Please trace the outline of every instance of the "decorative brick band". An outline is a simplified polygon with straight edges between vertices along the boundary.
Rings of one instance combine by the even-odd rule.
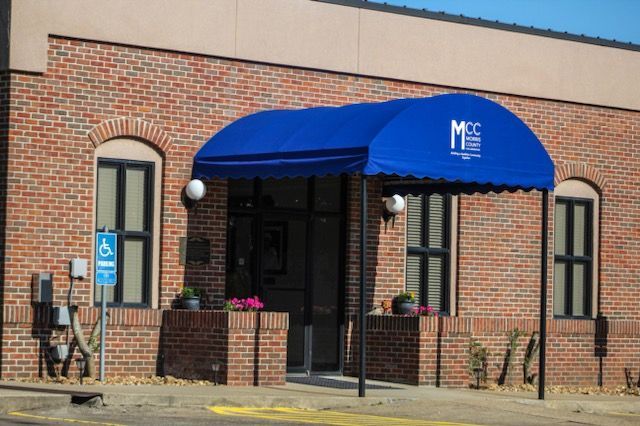
[[[422,324],[421,318],[417,317],[386,316],[380,315],[371,315],[366,318],[368,330],[402,331],[406,331],[419,332]],[[356,316],[351,316],[355,323],[357,323],[358,320]],[[357,324],[353,325],[357,328]]]
[[[109,308],[109,318],[106,324],[121,326],[160,327],[162,319],[162,310],[126,308]],[[35,306],[5,306],[3,309],[3,320],[5,324],[28,324],[46,327],[51,325],[53,307],[45,305],[37,305]],[[79,316],[81,324],[88,325],[95,323],[100,314],[100,309],[95,307],[79,307]]]
[[[156,147],[160,152],[165,153],[169,150],[172,140],[168,134],[158,126],[142,120],[124,117],[104,121],[92,129],[88,134],[95,147],[113,138],[128,136],[143,139]]]
[[[109,314],[108,325],[159,327],[163,325],[170,327],[208,328],[223,329],[253,329],[288,330],[288,314],[277,312],[239,312],[205,311],[167,310],[125,308],[109,308]],[[52,307],[47,305],[25,306],[12,306],[8,305],[3,308],[3,320],[5,324],[36,324],[42,326],[49,326],[52,318]],[[86,325],[95,323],[100,314],[100,309],[96,307],[79,307],[79,315],[81,323]]]
[[[167,327],[184,327],[197,328],[220,329],[273,329],[288,330],[288,316],[286,313],[272,312],[236,312],[214,311],[197,311],[175,310],[166,310],[164,313],[164,319],[163,324]]]
[[[507,333],[516,328],[529,333],[539,330],[539,320],[535,319],[509,318],[450,317],[409,317],[394,315],[390,316],[372,315],[367,317],[367,329],[373,331],[380,331],[436,332],[458,334],[489,333]],[[547,319],[547,332],[559,335],[593,335],[596,330],[596,320]],[[608,335],[623,335],[640,336],[640,321],[626,320],[610,320],[607,322],[608,328]],[[357,316],[350,316],[348,323],[357,329]]]
[[[108,308],[109,317],[107,323],[108,325],[121,326],[161,327],[162,315],[162,310],[148,309],[122,308]],[[79,314],[82,324],[94,324],[100,315],[100,309],[93,307],[79,307]]]
[[[606,184],[606,180],[602,174],[598,170],[591,166],[584,163],[566,163],[555,168],[554,184],[557,185],[566,180],[572,178],[578,178],[593,182],[598,189],[602,190]]]

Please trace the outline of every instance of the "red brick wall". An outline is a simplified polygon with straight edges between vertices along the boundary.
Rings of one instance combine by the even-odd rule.
[[[244,313],[213,311],[110,309],[107,323],[105,369],[107,376],[150,376],[158,374],[167,374],[182,378],[213,379],[211,367],[212,360],[221,360],[225,366],[220,376],[221,382],[231,385],[283,385],[286,371],[286,357],[288,318],[287,313]],[[67,341],[66,328],[53,326],[51,309],[43,305],[36,308],[8,306],[4,311],[5,340],[2,353],[3,379],[43,377],[51,374],[52,363],[45,352],[52,345],[69,343],[71,352],[75,345],[71,331]],[[87,338],[100,312],[98,308],[80,308],[78,314]],[[74,377],[79,373],[72,361],[69,366],[69,374]],[[75,349],[74,358],[80,357],[79,351]],[[95,360],[98,366],[100,356],[96,353]],[[58,363],[58,372],[63,367]]]
[[[42,305],[36,308],[29,306],[4,306],[3,321],[2,379],[8,379],[44,376],[48,375],[47,364],[48,358],[44,352],[49,346],[59,344],[73,344],[73,334],[70,330],[68,340],[65,327],[54,327],[52,321],[52,311],[47,307]],[[146,376],[155,375],[162,311],[133,309],[111,309],[107,323],[105,369],[107,375],[123,375]],[[87,339],[100,312],[98,308],[81,307],[78,314]],[[69,371],[71,375],[78,375],[75,363],[71,362]],[[97,367],[100,358],[96,353],[95,358]],[[79,351],[75,350],[75,357],[80,357]]]
[[[164,373],[178,377],[214,380],[214,374],[211,367],[214,362],[222,365],[218,378],[222,384],[242,386],[253,385],[285,385],[288,318],[287,313],[257,313],[206,311],[186,311],[174,310],[165,312],[162,336],[162,350],[165,368]]]
[[[10,121],[8,163],[3,291],[4,305],[26,306],[29,302],[31,273],[45,271],[54,272],[55,304],[63,303],[67,288],[67,261],[73,257],[92,258],[94,183],[94,146],[90,132],[107,121],[124,117],[148,123],[169,136],[171,143],[158,148],[163,157],[160,287],[160,308],[169,308],[184,283],[201,287],[207,293],[207,307],[220,307],[224,290],[226,213],[226,191],[224,182],[209,183],[207,199],[194,211],[188,213],[180,203],[180,191],[189,179],[193,154],[213,133],[232,121],[251,112],[275,108],[294,108],[433,95],[457,90],[450,88],[259,64],[201,56],[50,37],[48,70],[43,74],[10,73]],[[601,189],[601,250],[600,257],[601,311],[613,320],[639,321],[640,225],[636,184],[640,179],[639,145],[640,116],[637,112],[488,93],[474,92],[504,105],[525,121],[542,141],[558,167],[582,162],[597,171],[607,182]],[[536,318],[539,294],[540,194],[519,192],[514,194],[460,196],[457,308],[461,317],[501,317]],[[385,227],[381,219],[380,183],[371,178],[369,276],[370,304],[395,295],[404,287],[404,215],[399,215],[394,227]],[[350,183],[346,305],[348,313],[354,313],[357,305],[358,261],[358,184],[355,178]],[[178,241],[185,235],[201,235],[211,239],[213,259],[208,266],[187,268],[179,264]],[[91,278],[77,283],[77,303],[91,305]],[[637,351],[635,334],[625,341],[629,352]],[[19,331],[3,328],[3,342]],[[553,291],[549,285],[549,314]]]
[[[437,384],[448,387],[465,387],[475,382],[468,371],[469,345],[471,339],[478,341],[489,350],[488,365],[488,383],[497,383],[503,370],[506,351],[509,345],[508,334],[516,328],[526,333],[519,340],[511,374],[506,377],[505,383],[523,384],[523,373],[522,364],[531,333],[538,330],[538,321],[527,319],[440,317],[407,317],[391,316],[367,316],[368,337],[367,344],[367,378],[412,384],[431,385]],[[546,385],[571,385],[594,386],[598,384],[599,358],[595,356],[595,321],[575,320],[548,320]],[[636,321],[609,321],[607,337],[607,353],[603,360],[603,385],[608,386],[625,384],[624,369],[629,368],[636,372],[640,369],[640,358],[636,355],[640,342],[640,326]],[[345,374],[358,375],[358,325],[355,317],[351,317],[346,326],[354,332],[346,340]],[[530,371],[537,374],[538,364],[536,359]]]
[[[5,253],[6,207],[7,183],[7,157],[9,124],[9,112],[10,76],[8,72],[0,72],[0,319],[2,316],[4,288],[4,272],[6,252]],[[0,346],[0,359],[2,349]],[[3,325],[0,321],[0,329]]]

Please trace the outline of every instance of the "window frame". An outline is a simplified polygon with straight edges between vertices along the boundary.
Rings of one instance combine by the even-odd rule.
[[[153,265],[154,208],[155,180],[155,163],[151,161],[145,161],[102,157],[98,157],[96,165],[96,183],[95,202],[96,208],[94,222],[96,232],[102,232],[102,227],[97,223],[98,217],[98,206],[99,170],[101,166],[111,167],[117,169],[116,194],[116,228],[108,231],[116,234],[118,248],[117,271],[117,282],[113,302],[107,302],[107,307],[142,308],[151,308]],[[123,284],[124,276],[124,249],[126,240],[142,240],[144,248],[143,289],[143,301],[139,303],[127,303],[123,301],[124,288]],[[129,231],[125,230],[126,202],[126,173],[127,169],[145,170],[146,174],[145,185],[146,202],[144,215],[145,231]],[[94,306],[100,306],[98,299],[99,291],[98,286],[94,284]]]
[[[419,303],[424,306],[428,301],[429,276],[428,269],[430,256],[438,257],[442,257],[444,265],[443,270],[443,278],[441,286],[441,306],[439,313],[447,315],[453,315],[452,287],[453,288],[452,282],[455,277],[452,272],[453,268],[453,260],[455,257],[454,242],[452,236],[456,233],[453,228],[454,218],[454,197],[450,194],[422,194],[415,196],[421,198],[422,208],[422,235],[423,247],[409,246],[407,237],[405,239],[406,254],[405,265],[405,291],[407,287],[407,260],[410,255],[420,255],[423,268],[422,281],[420,284],[420,299]],[[428,247],[429,235],[429,225],[428,221],[429,197],[432,195],[441,195],[444,199],[444,223],[443,242],[445,247]],[[408,233],[408,226],[406,226],[406,233]]]
[[[593,271],[595,258],[594,253],[594,222],[596,200],[589,198],[559,195],[555,197],[554,212],[554,224],[556,219],[555,212],[555,205],[562,203],[567,205],[566,227],[565,242],[566,252],[572,254],[556,254],[554,242],[554,293],[555,295],[555,266],[557,262],[563,262],[567,265],[565,274],[564,307],[562,314],[556,313],[554,304],[552,304],[553,317],[560,319],[592,319],[593,303],[594,276]],[[573,315],[573,267],[575,263],[586,264],[586,280],[584,292],[585,296],[583,307],[584,315]],[[577,256],[573,255],[575,208],[577,203],[586,207],[585,229],[585,250],[590,256]],[[554,226],[554,241],[557,230]]]

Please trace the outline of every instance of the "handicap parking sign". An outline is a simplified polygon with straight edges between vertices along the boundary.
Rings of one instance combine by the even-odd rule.
[[[103,285],[112,286],[116,285],[117,279],[116,273],[117,271],[117,239],[115,233],[98,232],[96,235],[96,261],[95,265],[96,277],[95,277],[97,285]]]

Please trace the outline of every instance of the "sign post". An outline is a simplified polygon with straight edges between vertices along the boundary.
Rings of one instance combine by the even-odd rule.
[[[97,232],[96,237],[95,279],[96,285],[101,286],[101,322],[99,380],[104,383],[105,377],[105,353],[106,319],[106,286],[115,286],[117,282],[117,238],[116,234],[108,232],[108,228],[105,226],[102,232]]]

